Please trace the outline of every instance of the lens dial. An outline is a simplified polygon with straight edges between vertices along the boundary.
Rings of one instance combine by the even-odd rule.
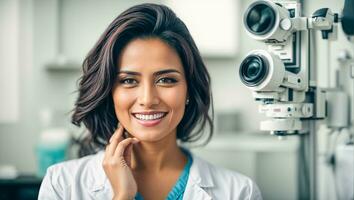
[[[269,5],[263,2],[260,2],[260,3],[250,7],[248,9],[246,12],[244,21],[245,21],[246,28],[252,33],[256,35],[262,35],[266,34],[272,30],[275,24],[276,20],[276,14],[273,8]]]
[[[268,73],[268,67],[266,63],[261,56],[257,55],[248,55],[241,64],[239,74],[242,82],[246,85],[251,87],[254,86],[261,84],[266,77]]]

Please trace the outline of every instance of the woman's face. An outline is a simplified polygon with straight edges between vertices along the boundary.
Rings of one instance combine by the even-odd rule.
[[[118,120],[131,135],[142,141],[157,141],[169,136],[175,136],[177,126],[181,120],[184,114],[187,95],[187,85],[184,70],[180,59],[176,51],[166,43],[159,39],[155,38],[147,39],[136,39],[130,42],[121,52],[118,62],[118,70],[117,80],[112,92],[115,110]]]

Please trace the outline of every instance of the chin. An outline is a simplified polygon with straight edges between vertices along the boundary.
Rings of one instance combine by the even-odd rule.
[[[136,138],[143,142],[155,142],[161,140],[169,135],[165,133],[167,132],[163,132],[154,130],[148,131],[150,130],[139,131],[138,129],[137,132],[133,131],[132,131],[131,135]]]

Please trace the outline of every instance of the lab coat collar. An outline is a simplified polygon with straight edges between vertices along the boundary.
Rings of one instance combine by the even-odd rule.
[[[211,200],[212,198],[207,191],[209,187],[210,188],[214,186],[214,185],[211,173],[210,167],[207,163],[207,162],[192,154],[191,154],[193,158],[193,162],[191,167],[186,189],[184,193],[183,199],[204,200]]]
[[[194,197],[204,197],[202,198],[196,198],[199,199],[212,199],[206,191],[205,188],[213,187],[214,185],[209,166],[205,161],[191,153],[193,161],[190,171],[189,178],[187,183],[187,187],[184,195],[189,197],[185,199],[196,199]],[[108,192],[113,190],[112,189],[106,176],[102,166],[102,163],[104,155],[104,151],[99,151],[96,156],[96,159],[91,160],[94,161],[89,164],[90,170],[94,177],[94,181],[88,185],[88,189],[90,190],[91,194],[95,194],[96,197],[100,191],[104,190]]]
[[[191,154],[193,158],[193,162],[191,167],[189,176],[190,176],[191,181],[192,181],[200,187],[205,188],[214,186],[213,180],[211,176],[211,172],[208,164],[203,160],[196,156],[192,154]]]

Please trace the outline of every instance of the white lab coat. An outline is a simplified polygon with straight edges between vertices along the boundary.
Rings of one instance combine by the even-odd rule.
[[[102,167],[102,163],[104,152],[101,151],[96,154],[73,160],[68,161],[54,165],[48,168],[47,172],[43,180],[39,193],[38,200],[70,199],[75,200],[79,200],[100,199],[98,200],[112,199],[113,193],[110,183],[106,176]],[[198,157],[192,154],[193,160],[183,199],[188,200],[207,200],[211,199],[230,200],[244,199],[251,200],[262,200],[261,194],[255,183],[249,178],[236,172],[217,167]]]

